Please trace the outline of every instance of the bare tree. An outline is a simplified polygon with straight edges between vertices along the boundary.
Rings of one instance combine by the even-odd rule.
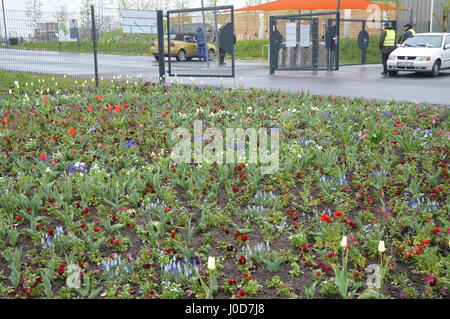
[[[39,35],[35,33],[39,33],[39,26],[43,15],[42,12],[42,8],[43,4],[42,1],[38,0],[27,0],[26,3],[26,14],[28,19],[27,22],[27,26],[34,30],[35,36],[39,36]]]
[[[174,8],[177,9],[186,9],[188,5],[188,0],[175,0],[174,3]]]
[[[133,7],[133,1],[129,0],[118,0],[118,8],[121,9],[129,9]]]
[[[80,24],[79,29],[82,37],[86,38],[89,37],[91,28],[91,5],[94,5],[94,0],[83,0],[81,1],[80,14]]]
[[[442,0],[440,1],[440,5],[443,11],[442,14],[442,30],[443,32],[447,32],[448,31],[449,23],[450,2]],[[441,24],[440,21],[439,24]],[[445,3],[446,2],[448,3]]]
[[[206,2],[208,7],[212,7],[221,6],[227,5],[229,1],[227,0],[209,0]]]
[[[59,22],[62,22],[68,20],[69,15],[67,5],[59,0],[57,4],[56,12],[54,14],[55,19]]]

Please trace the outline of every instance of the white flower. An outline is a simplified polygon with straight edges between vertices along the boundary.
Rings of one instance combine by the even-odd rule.
[[[343,236],[341,240],[340,245],[342,248],[346,248],[347,246],[347,236]]]
[[[386,252],[384,251],[386,250],[384,241],[379,241],[378,250],[380,253]]]
[[[207,268],[212,271],[215,270],[216,266],[215,265],[215,257],[213,257],[209,256],[208,259],[208,261]]]

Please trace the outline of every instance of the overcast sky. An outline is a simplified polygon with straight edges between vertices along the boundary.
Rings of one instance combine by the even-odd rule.
[[[78,10],[82,2],[81,0],[41,0],[43,4],[42,11],[56,11],[59,3],[65,3],[68,7],[68,12]],[[26,0],[4,0],[5,9],[14,10],[25,10],[26,6]],[[244,6],[246,0],[228,0],[228,4],[234,5],[236,9]],[[187,0],[188,7],[193,8],[201,6],[201,0]],[[117,7],[117,0],[110,0],[113,4],[107,7]],[[204,1],[207,3],[207,0]],[[97,1],[94,2],[97,3]]]

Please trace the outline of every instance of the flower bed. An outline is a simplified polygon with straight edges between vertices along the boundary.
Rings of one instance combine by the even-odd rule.
[[[61,92],[15,89],[0,96],[1,144],[0,173],[0,296],[15,298],[248,298],[448,298],[449,208],[448,150],[450,121],[448,107],[374,102],[354,99],[238,89],[234,90],[171,85],[138,84],[134,85],[117,84],[103,90],[79,89]],[[272,175],[262,175],[258,165],[247,161],[219,165],[215,163],[175,164],[170,156],[172,146],[171,133],[177,127],[192,129],[195,120],[203,121],[203,127],[230,128],[276,128],[280,134],[280,168]]]

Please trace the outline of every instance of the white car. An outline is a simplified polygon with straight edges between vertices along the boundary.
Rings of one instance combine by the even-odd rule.
[[[391,53],[387,62],[389,75],[394,76],[400,71],[428,72],[435,76],[439,75],[440,70],[450,69],[450,33],[419,33],[408,39],[399,47]]]

